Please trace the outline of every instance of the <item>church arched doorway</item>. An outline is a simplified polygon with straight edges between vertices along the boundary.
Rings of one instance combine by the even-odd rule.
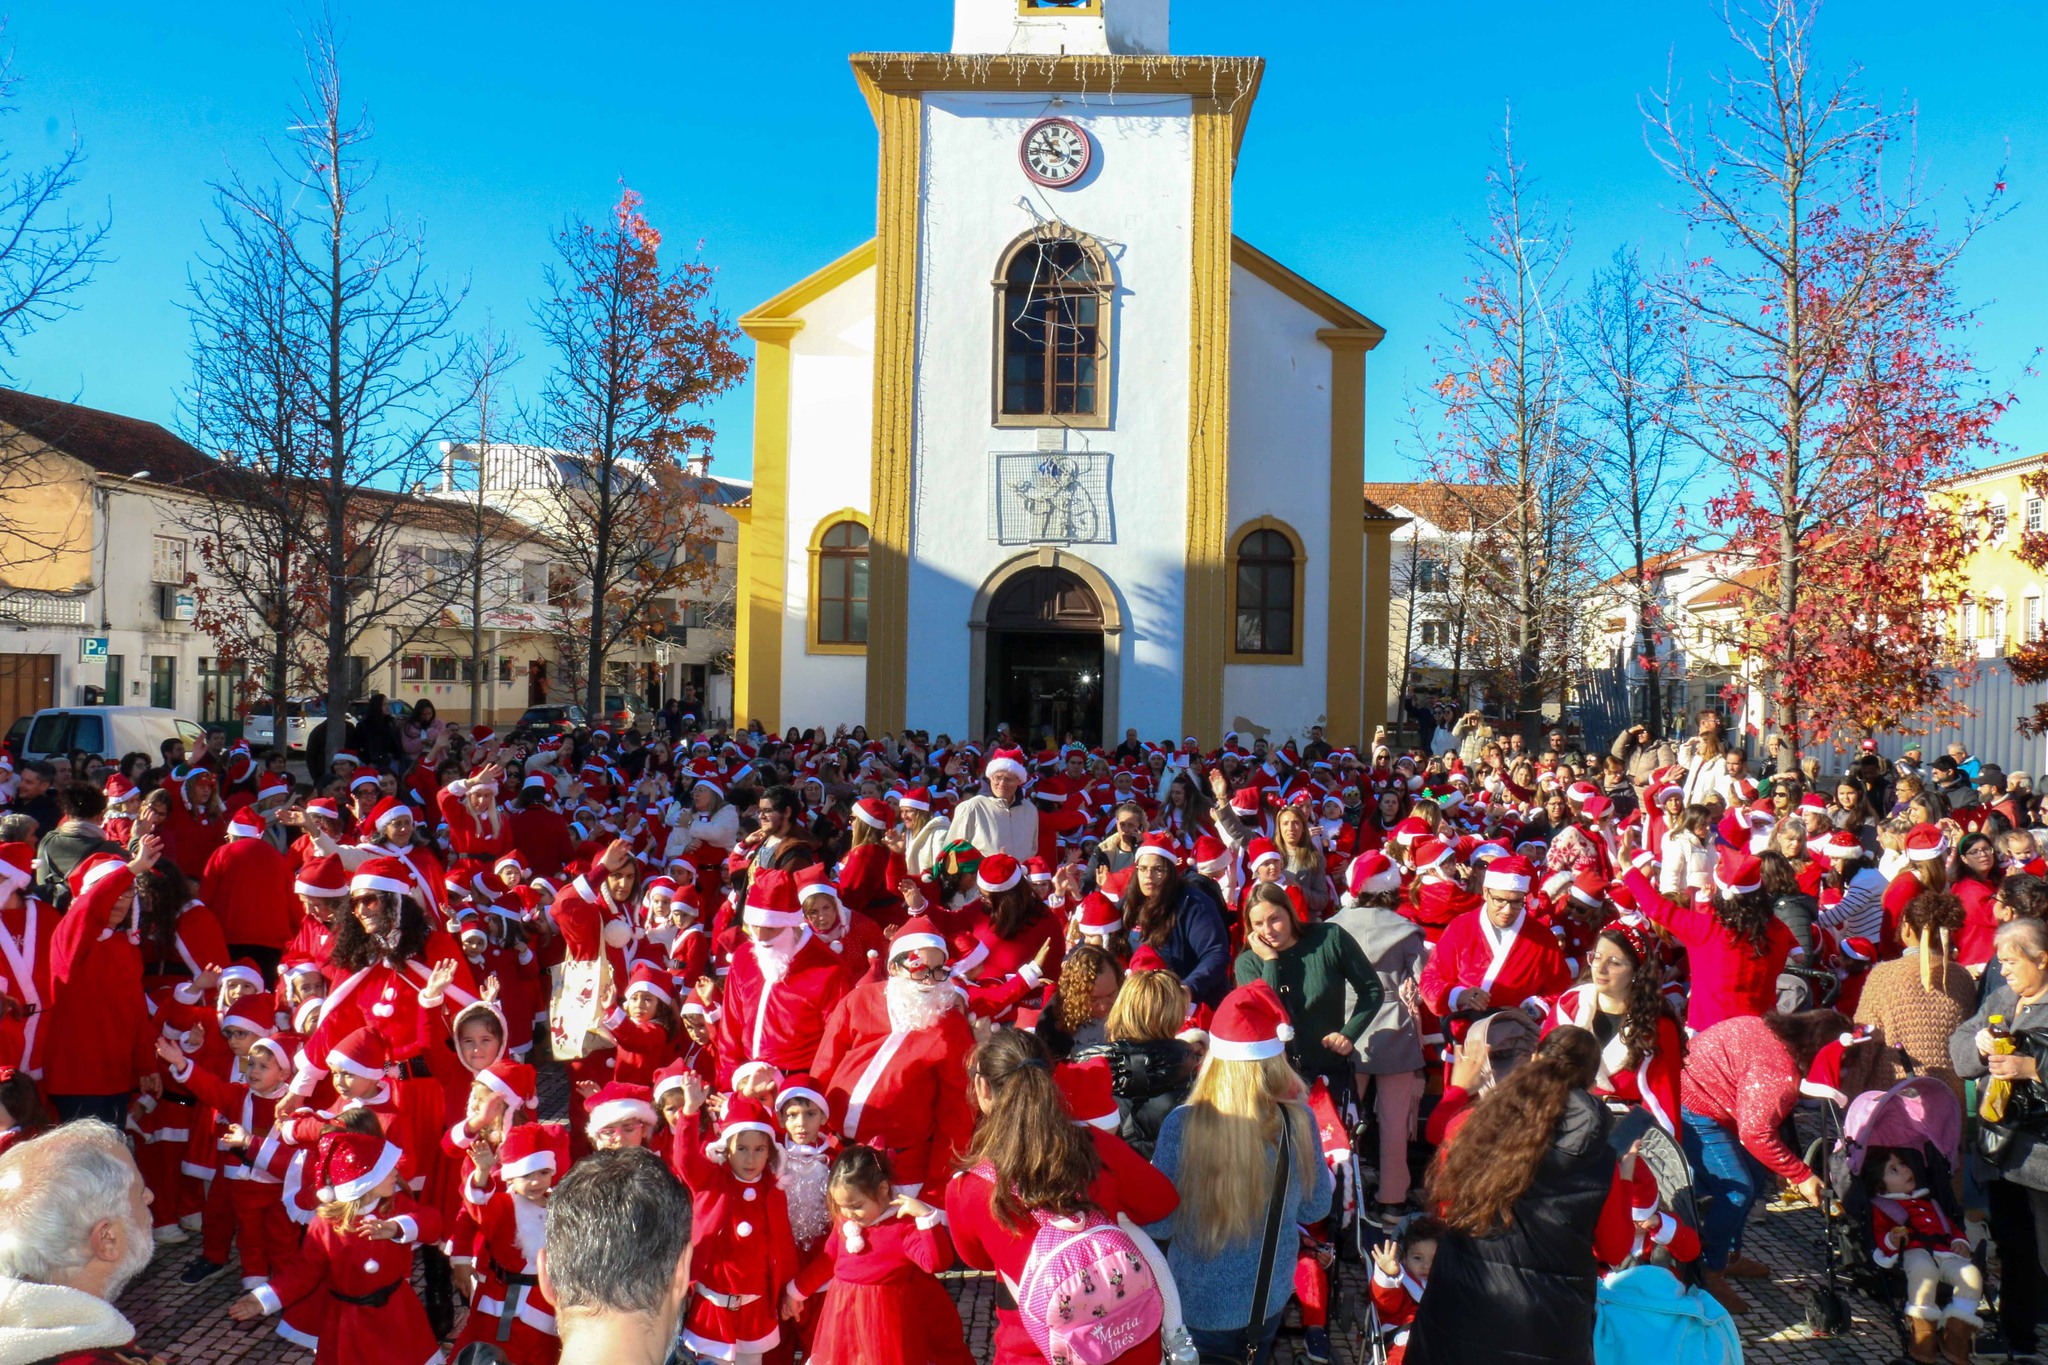
[[[1060,742],[1069,732],[1086,745],[1101,743],[1104,723],[1105,669],[1105,610],[1097,590],[1068,568],[1042,565],[1022,569],[999,582],[988,599],[984,617],[985,653],[982,735],[993,734],[998,724],[1007,722],[1019,740]]]

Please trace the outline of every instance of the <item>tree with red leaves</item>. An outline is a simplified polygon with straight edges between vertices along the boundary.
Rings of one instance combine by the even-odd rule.
[[[1979,532],[1973,518],[1927,501],[1933,483],[1968,469],[2011,397],[1989,388],[1960,339],[1974,315],[1957,297],[1952,271],[1961,251],[1994,213],[1973,207],[1957,230],[1942,232],[1919,196],[1914,174],[1888,180],[1884,158],[1910,143],[1912,114],[1882,109],[1860,90],[1854,69],[1838,81],[1822,77],[1814,53],[1812,0],[1783,0],[1730,23],[1743,65],[1724,75],[1703,133],[1668,89],[1646,108],[1647,132],[1661,162],[1691,198],[1681,211],[1695,239],[1716,248],[1688,259],[1665,286],[1688,331],[1685,388],[1697,413],[1697,440],[1727,485],[1705,510],[1747,603],[1734,645],[1765,699],[1782,769],[1797,769],[1800,746],[1950,711],[1946,669],[1970,667],[1947,625],[1962,589],[1962,568]]]
[[[536,322],[554,357],[541,409],[547,444],[561,454],[544,525],[564,546],[565,588],[555,595],[567,627],[560,654],[567,670],[581,677],[587,714],[600,716],[608,656],[620,647],[657,637],[667,630],[681,591],[715,574],[702,504],[703,479],[689,467],[692,454],[708,454],[714,431],[695,409],[743,380],[748,362],[733,348],[739,333],[709,301],[716,270],[700,259],[662,265],[659,234],[643,215],[640,196],[627,188],[604,224],[573,221],[556,236],[557,262],[549,271]]]

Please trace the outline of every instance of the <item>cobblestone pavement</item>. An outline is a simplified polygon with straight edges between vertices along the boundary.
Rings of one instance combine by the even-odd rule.
[[[1815,1209],[1772,1207],[1754,1213],[1744,1248],[1776,1271],[1771,1281],[1741,1284],[1753,1311],[1740,1321],[1748,1361],[1784,1365],[1880,1365],[1898,1358],[1895,1334],[1878,1305],[1843,1288],[1853,1321],[1850,1330],[1833,1340],[1816,1340],[1803,1326],[1806,1294],[1820,1284],[1822,1217]],[[229,1321],[224,1310],[240,1289],[236,1262],[198,1287],[181,1285],[178,1276],[197,1249],[197,1235],[186,1245],[160,1247],[148,1271],[130,1289],[119,1305],[136,1327],[140,1344],[184,1365],[305,1365],[310,1356],[275,1336],[270,1318],[245,1326]],[[1334,1296],[1332,1336],[1336,1359],[1344,1365],[1362,1365],[1373,1360],[1356,1317],[1366,1301],[1364,1269],[1357,1264],[1341,1264],[1339,1292]],[[946,1280],[960,1308],[970,1345],[980,1359],[987,1360],[993,1324],[993,1281],[985,1276],[956,1272]],[[565,1082],[560,1068],[541,1066],[543,1112],[559,1116],[566,1108]],[[1290,1321],[1277,1361],[1284,1365],[1300,1350],[1301,1338]]]

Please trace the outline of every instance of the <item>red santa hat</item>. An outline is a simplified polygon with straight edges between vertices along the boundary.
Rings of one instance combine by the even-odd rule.
[[[920,915],[911,918],[899,927],[889,944],[890,960],[921,949],[935,949],[943,953],[950,953],[950,944],[927,917]]]
[[[1422,872],[1434,869],[1450,861],[1454,852],[1453,845],[1433,835],[1420,838],[1411,845],[1411,862],[1415,871]]]
[[[319,795],[308,800],[304,808],[306,814],[319,817],[338,824],[342,821],[338,803],[332,798]]]
[[[1513,854],[1493,859],[1488,863],[1482,877],[1483,889],[1511,893],[1527,893],[1533,884],[1536,873],[1534,866],[1526,858]]]
[[[1589,908],[1598,908],[1606,903],[1608,882],[1596,869],[1589,868],[1578,873],[1572,880],[1569,895],[1574,902]]]
[[[794,879],[791,873],[776,869],[765,869],[756,872],[749,882],[742,919],[746,925],[763,928],[798,928],[804,925]]]
[[[1272,987],[1262,979],[1232,990],[1217,1008],[1210,1030],[1209,1057],[1226,1061],[1254,1061],[1282,1056],[1295,1031],[1287,1020],[1286,1009]]]
[[[565,1125],[557,1123],[534,1123],[515,1124],[506,1133],[498,1153],[497,1175],[506,1180],[548,1171],[560,1176],[569,1166],[569,1141]]]
[[[679,1058],[654,1072],[651,1099],[657,1106],[666,1094],[682,1089],[686,1078],[695,1072],[693,1066],[685,1060]],[[698,1014],[706,1013],[701,1004],[692,1000]],[[684,1012],[691,1012],[688,1005]]]
[[[1128,964],[1128,971],[1133,973],[1143,971],[1170,971],[1169,966],[1150,944],[1141,944],[1134,951]]]
[[[999,852],[983,857],[976,871],[976,885],[985,896],[1009,891],[1019,885],[1023,877],[1023,868],[1016,859],[1007,854]]]
[[[18,891],[26,889],[34,879],[35,846],[25,842],[0,843],[0,881]]]
[[[67,881],[74,898],[82,897],[87,890],[110,879],[127,878],[127,883],[132,883],[133,875],[124,859],[113,853],[99,853],[91,856],[72,871]]]
[[[1760,890],[1762,886],[1761,862],[1757,856],[1739,849],[1725,849],[1717,861],[1713,875],[1715,885],[1723,893],[1730,896],[1744,895]]]
[[[1384,894],[1399,890],[1402,878],[1401,869],[1379,850],[1370,850],[1353,859],[1347,871],[1348,890],[1355,899],[1371,894]]]
[[[289,778],[281,774],[267,774],[260,782],[258,788],[258,801],[288,801],[294,792],[294,786]]]
[[[349,886],[350,893],[381,892],[404,896],[414,892],[415,886],[410,870],[405,863],[394,857],[374,857],[359,865],[350,877]]]
[[[1027,780],[1029,776],[1022,750],[1017,748],[1007,749],[998,748],[991,751],[984,768],[984,776],[988,778],[1007,773],[1021,783]]]
[[[1113,1076],[1107,1059],[1098,1058],[1080,1063],[1061,1063],[1055,1067],[1054,1081],[1075,1123],[1115,1132],[1121,1119],[1113,1090]]]
[[[1847,1105],[1848,1098],[1841,1088],[1842,1070],[1848,1049],[1866,1041],[1872,1036],[1869,1026],[1859,1025],[1829,1041],[1817,1053],[1799,1087],[1802,1094],[1829,1100],[1837,1104]]]
[[[659,1121],[652,1101],[652,1094],[648,1086],[610,1081],[589,1099],[586,1111],[586,1133],[592,1135],[617,1123],[636,1120],[645,1123],[652,1129]]]
[[[885,802],[875,798],[862,798],[853,806],[853,815],[860,822],[877,830],[887,831],[894,822],[893,814]]]
[[[537,1075],[534,1067],[505,1055],[475,1074],[475,1080],[483,1084],[504,1100],[509,1110],[537,1110]]]
[[[1181,864],[1181,851],[1170,835],[1162,833],[1152,833],[1145,837],[1136,853],[1134,862],[1149,857],[1163,860],[1176,867]]]
[[[1935,861],[1945,857],[1949,851],[1949,844],[1943,831],[1936,825],[1924,823],[1913,827],[1905,837],[1904,852],[1908,859],[1917,862]]]
[[[411,808],[398,800],[395,796],[386,796],[377,802],[372,808],[368,822],[374,830],[381,834],[389,823],[401,817],[412,819],[416,819]]]
[[[358,756],[349,751],[344,750],[336,752],[330,761],[331,766],[337,767],[344,763],[349,765],[353,768],[361,765],[361,761]]]
[[[923,787],[914,787],[903,793],[898,802],[899,810],[929,812],[932,808],[932,798],[929,790]]]
[[[133,782],[120,772],[116,771],[109,774],[102,786],[109,805],[116,805],[140,798],[140,790]]]
[[[388,1048],[382,1036],[367,1028],[359,1028],[344,1037],[331,1048],[325,1060],[329,1072],[338,1071],[366,1080],[384,1081],[390,1059]]]
[[[782,1084],[782,1073],[774,1065],[763,1060],[756,1059],[741,1064],[732,1072],[732,1087],[735,1092],[748,1088],[755,1076],[765,1076],[770,1083],[770,1092]]]
[[[1835,829],[1814,838],[1809,842],[1809,850],[1815,854],[1836,861],[1862,857],[1864,850],[1856,837],[1850,831]]]
[[[267,1052],[288,1076],[294,1071],[296,1054],[304,1040],[299,1033],[287,1031],[280,1031],[256,1039],[251,1045],[251,1054],[260,1051]],[[317,1000],[308,1003],[318,1004]]]
[[[675,1004],[673,979],[666,972],[658,970],[649,962],[641,961],[633,965],[624,995],[629,998],[635,994],[645,994],[673,1008]]]
[[[727,1099],[724,1112],[712,1141],[706,1144],[706,1152],[715,1159],[722,1159],[731,1139],[743,1133],[753,1132],[763,1134],[773,1146],[779,1133],[766,1109],[757,1101],[742,1095],[734,1095]],[[738,1230],[747,1227],[743,1223]]]
[[[1402,820],[1393,827],[1391,834],[1394,841],[1400,847],[1407,848],[1418,840],[1431,834],[1430,828],[1420,817],[1411,816]]]
[[[1613,803],[1605,796],[1597,792],[1585,798],[1580,807],[1582,814],[1588,818],[1597,821],[1613,813]]]
[[[1077,916],[1077,924],[1080,934],[1101,938],[1110,936],[1123,931],[1124,925],[1120,908],[1098,892],[1092,892],[1081,901]]]
[[[316,1167],[319,1173],[316,1196],[321,1203],[356,1202],[365,1199],[397,1171],[402,1157],[401,1149],[380,1136],[343,1130],[323,1134],[316,1150]]]
[[[270,991],[258,990],[239,998],[230,1005],[221,1019],[221,1028],[237,1028],[264,1038],[276,1032],[277,1005],[275,997]]]
[[[774,1111],[779,1116],[784,1108],[793,1101],[804,1100],[816,1105],[820,1110],[829,1113],[830,1106],[825,1097],[823,1085],[817,1078],[806,1072],[797,1072],[786,1077],[777,1091],[774,1100]]]
[[[298,895],[319,899],[334,899],[346,897],[350,892],[350,880],[338,855],[326,855],[302,863],[295,877],[294,890]]]
[[[1195,870],[1203,875],[1213,877],[1224,871],[1229,861],[1230,851],[1220,838],[1210,834],[1202,834],[1196,838],[1192,859]]]
[[[1054,879],[1054,868],[1045,858],[1035,856],[1025,861],[1026,878],[1036,886],[1049,885]]]

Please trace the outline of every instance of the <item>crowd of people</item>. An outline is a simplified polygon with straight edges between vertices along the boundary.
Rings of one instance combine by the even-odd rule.
[[[231,1312],[331,1361],[425,1365],[449,1349],[523,1365],[664,1358],[673,1342],[703,1361],[897,1365],[973,1360],[941,1273],[958,1266],[997,1277],[996,1362],[1267,1360],[1292,1302],[1310,1360],[1326,1360],[1336,1265],[1358,1251],[1391,1360],[1590,1362],[1601,1276],[1630,1266],[1697,1266],[1719,1314],[1748,1312],[1740,1284],[1776,1273],[1743,1249],[1757,1202],[1825,1197],[1789,1130],[1796,1107],[1921,1076],[1994,1082],[2012,1103],[1955,1182],[1885,1161],[1875,1245],[1914,1285],[1900,1330],[1913,1360],[1968,1362],[1987,1296],[1966,1230],[1981,1212],[1999,1251],[2005,1343],[2032,1350],[2048,1260],[2048,1102],[2032,1038],[2048,1038],[2048,884],[2027,784],[1962,755],[1885,762],[1872,742],[1837,780],[1770,757],[1755,772],[1710,711],[1676,744],[1633,728],[1601,755],[1413,707],[1428,722],[1420,750],[1257,737],[1026,748],[1005,729],[981,745],[923,733],[711,731],[672,711],[663,730],[522,741],[415,712],[404,727],[361,725],[306,791],[279,759],[217,742],[0,776],[0,1361],[115,1360],[133,1333],[112,1303],[162,1246],[187,1246],[186,1283],[239,1275]],[[1699,1199],[1692,1227],[1613,1128],[1633,1111],[1684,1150]],[[540,1068],[566,1071],[566,1114],[542,1114]]]

